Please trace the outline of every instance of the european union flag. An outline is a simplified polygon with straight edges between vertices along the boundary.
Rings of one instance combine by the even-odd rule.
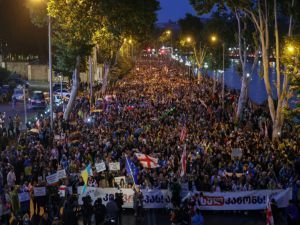
[[[137,178],[139,171],[137,166],[126,156],[126,171],[128,175],[129,173],[132,177],[135,185],[136,183],[137,185]]]

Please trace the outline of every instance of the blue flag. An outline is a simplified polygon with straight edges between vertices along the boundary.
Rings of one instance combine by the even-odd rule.
[[[127,174],[130,174],[131,175],[133,179],[135,184],[137,184],[137,178],[139,171],[137,166],[126,156],[126,170]]]

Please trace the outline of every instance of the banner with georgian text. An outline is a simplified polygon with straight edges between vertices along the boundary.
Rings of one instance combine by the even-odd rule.
[[[272,200],[274,198],[279,208],[283,208],[288,206],[288,202],[292,195],[291,189],[286,189],[284,190],[260,190],[240,192],[202,192],[201,196],[199,197],[200,209],[205,210],[261,210],[266,208],[266,204],[267,196]],[[101,188],[88,187],[84,194],[79,195],[79,204],[82,204],[82,198],[88,195],[92,198],[93,202],[98,198],[102,198],[102,202],[105,204],[108,202],[111,195],[115,196],[116,193],[123,192],[123,199],[124,203],[123,208],[133,208],[133,195],[134,193],[132,189]],[[166,208],[171,207],[171,192],[168,190],[162,190],[156,189],[150,190],[142,189],[144,200],[144,208]],[[82,187],[78,187],[78,193],[82,193]],[[195,192],[187,194],[190,195],[195,194]],[[189,196],[184,197],[188,198]]]

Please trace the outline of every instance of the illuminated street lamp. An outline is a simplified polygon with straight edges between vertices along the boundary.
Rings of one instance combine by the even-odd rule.
[[[167,30],[166,33],[169,37],[170,38],[171,46],[171,54],[173,54],[173,43],[172,30]]]
[[[188,43],[191,43],[192,40],[191,37],[187,37],[186,40]]]
[[[48,15],[48,53],[49,73],[48,77],[49,81],[49,87],[50,105],[50,123],[51,131],[53,128],[53,100],[52,95],[53,97],[52,88],[52,53],[51,36],[51,18],[49,14]],[[30,0],[35,3],[40,3],[46,1],[44,0]]]
[[[291,54],[292,54],[296,51],[295,50],[294,46],[290,45],[287,47],[288,52]]]
[[[211,40],[212,42],[216,42],[217,40],[217,38],[214,34],[212,37],[211,35]]]
[[[223,70],[222,85],[222,106],[224,110],[224,103],[225,87],[225,45],[223,41],[222,45],[223,59]],[[214,42],[218,41],[217,40],[217,36],[213,35],[211,37],[211,41]]]

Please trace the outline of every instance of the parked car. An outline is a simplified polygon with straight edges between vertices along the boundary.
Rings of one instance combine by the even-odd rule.
[[[42,108],[46,107],[46,103],[44,95],[42,91],[34,91],[32,95],[29,99],[29,103],[28,104],[29,108],[33,109],[36,108]]]
[[[23,101],[24,99],[24,89],[19,87],[15,88],[13,92],[12,99],[16,99],[18,101]],[[25,89],[25,99],[27,99],[29,95],[28,91],[29,90]]]
[[[64,89],[60,90],[61,89],[54,91],[54,94],[57,95],[61,95],[61,93],[63,97],[68,97],[69,98],[71,94],[69,90],[68,89]]]
[[[53,92],[57,92],[60,91],[61,87],[63,88],[61,89],[67,89],[68,91],[69,87],[68,83],[64,82],[63,81],[62,85],[59,83],[55,83],[53,86]]]

